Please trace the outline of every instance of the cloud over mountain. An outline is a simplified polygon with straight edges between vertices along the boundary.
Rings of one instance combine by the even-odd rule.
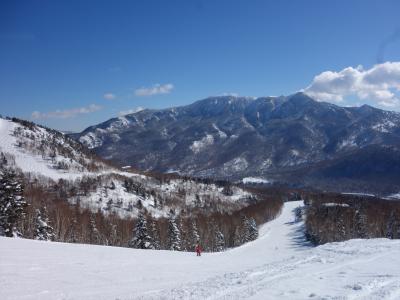
[[[112,93],[105,93],[103,96],[104,99],[109,100],[114,100],[116,97],[116,95]]]
[[[156,84],[151,87],[142,87],[138,89],[135,90],[135,95],[138,96],[152,96],[162,94],[168,94],[172,91],[174,87],[173,84],[167,83],[169,84]]]
[[[348,67],[338,72],[334,71],[325,71],[314,77],[313,81],[308,87],[304,89],[305,93],[319,100],[324,101],[342,102],[346,96],[355,96],[362,100],[370,100],[375,101],[377,105],[389,108],[400,108],[400,101],[398,93],[400,92],[400,62],[387,62],[375,65],[369,69],[364,69],[361,65],[355,68]]]
[[[37,111],[32,112],[31,116],[33,120],[46,119],[54,118],[57,119],[66,119],[74,117],[78,115],[92,113],[100,110],[103,108],[100,106],[95,104],[91,104],[90,106],[70,109],[62,110],[58,110],[44,113]]]

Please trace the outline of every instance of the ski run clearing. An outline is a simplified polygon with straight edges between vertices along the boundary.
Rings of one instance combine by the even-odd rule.
[[[234,249],[219,253],[205,253],[199,258],[194,253],[145,250],[76,244],[67,244],[8,238],[0,238],[0,299],[177,299],[379,299],[400,299],[400,241],[383,239],[355,240],[312,247],[305,242],[302,231],[302,223],[294,221],[293,209],[300,206],[303,202],[287,202],[278,218],[261,226],[260,237],[255,241]]]

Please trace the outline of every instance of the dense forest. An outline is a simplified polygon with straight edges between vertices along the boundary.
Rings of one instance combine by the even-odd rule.
[[[305,207],[297,210],[298,217],[303,217],[305,221],[305,233],[308,239],[315,244],[322,244],[330,242],[335,242],[358,238],[383,238],[396,239],[400,238],[400,201],[387,200],[365,195],[348,195],[328,193],[311,193],[304,196]]]

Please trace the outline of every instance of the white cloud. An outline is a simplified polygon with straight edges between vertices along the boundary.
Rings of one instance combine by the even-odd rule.
[[[36,120],[39,119],[47,119],[54,118],[63,119],[72,118],[78,115],[92,113],[100,110],[103,107],[93,104],[90,105],[86,107],[76,108],[64,110],[58,110],[51,112],[44,113],[37,111],[32,112],[31,117]]]
[[[138,106],[140,107],[135,107],[137,108],[121,111],[119,112],[119,116],[122,116],[135,113],[139,112],[145,109],[144,107]]]
[[[103,96],[104,99],[109,100],[114,100],[116,97],[116,95],[112,93],[105,93]]]
[[[135,90],[135,95],[138,96],[150,96],[162,94],[166,94],[170,93],[173,89],[174,88],[173,84],[167,84],[159,85],[161,84],[156,84],[151,87],[143,87]]]
[[[226,93],[222,93],[221,96],[226,96],[239,97],[239,94],[238,93],[230,92],[224,92]]]
[[[346,96],[355,96],[362,100],[370,100],[381,106],[391,108],[400,107],[400,100],[397,95],[400,90],[400,62],[387,62],[375,65],[371,68],[366,70],[361,66],[355,68],[348,67],[338,72],[332,71],[326,71],[314,77],[313,82],[306,88],[303,91],[312,97],[320,101],[343,102]]]

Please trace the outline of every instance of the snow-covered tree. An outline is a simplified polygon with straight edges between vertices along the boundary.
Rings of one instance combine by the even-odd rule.
[[[6,157],[2,151],[0,154],[0,168],[2,168],[6,166],[7,166],[8,162]]]
[[[187,250],[194,250],[195,247],[198,242],[199,244],[200,238],[200,236],[198,230],[197,225],[195,220],[193,220],[191,224],[190,241],[190,249]]]
[[[161,243],[159,229],[157,224],[155,220],[152,220],[150,227],[151,236],[153,243],[153,245],[154,249],[158,250],[161,249]]]
[[[236,226],[234,234],[233,246],[237,247],[243,244],[243,231],[241,226]]]
[[[109,189],[114,190],[116,189],[116,185],[115,185],[114,181],[111,181],[111,183]]]
[[[118,244],[118,239],[119,241],[117,226],[116,224],[111,224],[110,232],[108,242],[109,245],[113,245],[114,246]]]
[[[258,228],[256,222],[254,218],[249,218],[248,221],[248,228],[250,241],[256,240],[258,237]]]
[[[129,243],[129,247],[133,248],[142,249],[154,249],[154,247],[152,239],[150,235],[149,234],[147,226],[147,221],[145,217],[141,212],[138,217],[138,220],[135,227],[133,231],[133,237]]]
[[[249,242],[254,240],[257,239],[258,235],[258,230],[257,225],[254,218],[250,218],[244,217],[243,220],[243,243]]]
[[[226,247],[225,246],[225,238],[222,232],[217,228],[216,232],[215,233],[215,250],[219,252],[222,251],[224,251]]]
[[[224,186],[222,190],[222,193],[226,196],[231,196],[233,195],[233,191],[231,186],[229,185],[231,184],[228,184]]]
[[[97,228],[96,222],[94,214],[90,214],[89,225],[89,239],[90,243],[99,244],[101,243],[101,236],[99,231]]]
[[[303,220],[303,209],[300,205],[299,207],[296,207],[294,211],[295,217],[295,222],[299,222]]]
[[[355,212],[354,217],[354,237],[357,238],[368,238],[367,219],[367,218],[366,214],[362,211],[360,207],[358,207]]]
[[[8,237],[19,236],[20,234],[17,229],[17,224],[24,216],[24,210],[27,204],[22,195],[23,193],[23,189],[22,185],[18,180],[17,176],[15,172],[11,170],[7,170],[3,169],[5,170],[0,170],[0,236],[6,236]]]
[[[180,251],[181,249],[181,237],[178,225],[177,224],[175,217],[171,214],[168,221],[168,248],[171,250],[176,251]]]
[[[35,227],[35,239],[38,240],[46,241],[50,241],[54,240],[54,231],[53,227],[49,225],[49,221],[46,207],[44,206],[42,210],[38,209],[36,209]]]
[[[336,220],[336,224],[335,225],[336,227],[334,240],[337,241],[342,241],[346,239],[346,228],[344,223],[343,214],[340,214]]]
[[[178,220],[177,218],[177,223],[178,229],[180,233],[181,243],[181,251],[185,251],[192,250],[191,248],[190,241],[190,236],[189,238],[190,233],[185,223],[186,223],[183,217],[181,216]]]
[[[68,230],[68,234],[67,241],[71,243],[75,243],[78,242],[78,236],[77,232],[78,228],[78,222],[76,218],[76,216],[74,216],[71,221]]]
[[[399,225],[396,218],[394,211],[392,211],[387,222],[386,227],[386,237],[390,239],[393,239],[397,237],[397,228]]]

